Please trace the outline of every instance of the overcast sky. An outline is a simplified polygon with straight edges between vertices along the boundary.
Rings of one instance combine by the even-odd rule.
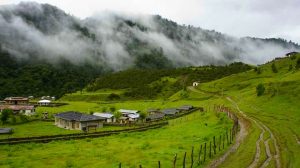
[[[148,1],[142,0],[32,0],[41,3],[48,3],[56,6],[71,14],[81,18],[87,17],[99,12],[108,11],[127,12],[137,14],[157,14],[182,24],[188,24],[207,29],[213,29],[228,34],[240,37],[244,36],[263,37],[280,37],[300,43],[300,0],[146,0]],[[16,4],[20,2],[19,0],[0,0],[0,5],[7,4]]]

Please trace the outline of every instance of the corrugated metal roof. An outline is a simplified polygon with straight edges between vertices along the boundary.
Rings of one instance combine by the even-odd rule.
[[[93,115],[105,118],[112,118],[114,115],[110,113],[99,113],[95,112],[97,113],[93,113]]]
[[[130,110],[124,109],[120,109],[119,112],[124,113],[134,114],[140,112],[137,110]]]

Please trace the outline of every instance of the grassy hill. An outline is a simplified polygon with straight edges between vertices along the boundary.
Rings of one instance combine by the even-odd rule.
[[[201,90],[219,95],[229,96],[238,103],[240,107],[246,114],[259,123],[261,122],[263,125],[267,126],[274,135],[279,147],[280,163],[282,167],[299,167],[300,163],[299,159],[300,155],[300,147],[299,143],[300,133],[300,129],[299,125],[300,121],[300,106],[299,102],[300,98],[300,70],[296,68],[299,64],[300,55],[299,54],[292,57],[287,57],[283,59],[277,59],[260,66],[254,70],[232,75],[215,81],[203,84],[197,88]],[[255,149],[247,150],[252,148],[258,138],[259,129],[252,121],[252,128],[248,131],[251,133],[246,141],[247,145],[242,146],[235,155],[224,164],[224,167],[244,167],[249,166],[254,157]],[[257,96],[256,88],[260,84],[264,85],[265,90],[261,96]],[[264,150],[262,150],[259,161],[261,166],[267,154]],[[269,144],[271,152],[275,152],[273,141],[270,139]],[[268,139],[272,135],[267,131],[263,134],[264,139]],[[270,162],[269,167],[275,167],[275,161],[273,157]],[[238,159],[245,161],[243,162],[235,163],[234,161]],[[261,148],[264,149],[266,145],[261,142]]]

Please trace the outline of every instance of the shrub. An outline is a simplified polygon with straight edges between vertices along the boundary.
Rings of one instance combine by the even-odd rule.
[[[263,84],[258,84],[256,88],[257,96],[260,96],[264,94],[265,90],[265,88]]]
[[[12,115],[13,112],[11,111],[13,110],[5,109],[2,111],[1,118],[2,123],[4,123],[9,119],[10,115]]]
[[[120,96],[118,94],[112,93],[106,98],[109,100],[119,100],[120,98]]]

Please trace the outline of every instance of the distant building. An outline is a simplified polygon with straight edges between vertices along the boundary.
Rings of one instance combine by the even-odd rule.
[[[188,111],[193,109],[194,107],[191,105],[184,105],[178,108],[177,109],[181,111]]]
[[[4,99],[4,104],[1,104],[0,107],[0,112],[1,112],[5,109],[9,109],[13,111],[15,115],[16,114],[22,114],[30,116],[35,114],[35,108],[34,106],[29,104],[29,99],[24,97],[9,97]]]
[[[171,116],[175,115],[179,113],[179,110],[175,108],[170,108],[162,110],[162,114],[163,113],[167,116]]]
[[[146,121],[155,121],[163,119],[165,116],[165,114],[163,113],[154,113],[152,114],[151,114],[146,117]]]
[[[289,52],[291,53],[288,53],[285,55],[289,57],[297,54],[300,52]]]
[[[96,112],[92,114],[99,117],[105,118],[105,122],[108,123],[115,122],[115,119],[113,114],[109,113],[99,113]]]
[[[25,105],[29,104],[29,99],[24,97],[9,97],[4,99],[5,103],[5,104],[14,105]]]
[[[137,110],[133,110],[121,109],[118,111],[122,113],[122,117],[120,119],[121,123],[123,123],[134,122],[138,120],[140,116],[138,113],[141,111]]]
[[[192,86],[195,87],[197,87],[199,84],[199,82],[193,82]]]
[[[39,102],[38,100],[38,105],[41,106],[48,106],[52,103],[51,102],[50,100],[40,100]]]
[[[89,131],[89,130],[98,128],[103,127],[103,123],[105,120],[105,118],[93,115],[84,114],[79,112],[69,111],[67,112],[59,113],[54,115],[55,119],[55,125],[62,128],[74,130],[78,130]]]

